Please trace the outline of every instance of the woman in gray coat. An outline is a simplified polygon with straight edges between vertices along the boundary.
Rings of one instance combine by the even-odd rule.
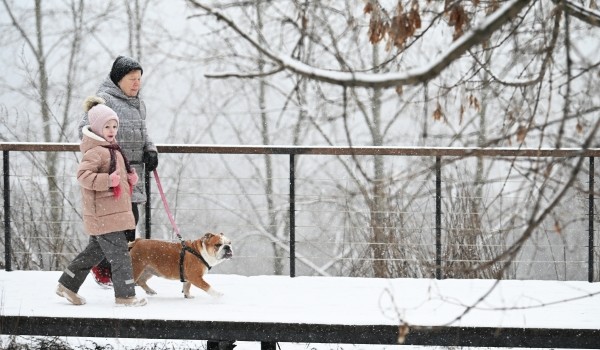
[[[106,105],[116,112],[120,119],[119,132],[117,136],[117,141],[128,160],[140,176],[148,172],[155,170],[158,164],[158,155],[156,147],[148,135],[146,125],[146,105],[139,95],[143,70],[140,64],[132,58],[125,56],[119,56],[114,61],[109,75],[104,80],[98,89],[96,94],[106,100]],[[92,273],[99,285],[108,287],[112,286],[110,263],[104,260],[92,269]],[[132,201],[132,209],[137,226],[139,219],[138,204],[146,203],[147,198],[144,181],[139,181],[133,190]],[[80,137],[82,137],[81,129],[89,124],[87,113],[83,117],[79,125]],[[125,231],[126,239],[132,242],[135,238],[135,229]]]

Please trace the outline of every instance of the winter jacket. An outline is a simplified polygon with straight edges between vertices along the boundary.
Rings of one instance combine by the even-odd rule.
[[[97,95],[101,97],[106,101],[106,105],[115,111],[119,118],[119,131],[117,135],[117,141],[132,167],[134,167],[141,178],[145,173],[145,167],[143,163],[143,155],[145,151],[152,151],[157,152],[156,147],[147,134],[146,123],[146,108],[144,102],[138,97],[129,97],[107,76],[98,89]],[[133,203],[144,203],[147,199],[144,180],[138,182],[134,189],[132,200]],[[87,113],[85,113],[78,128],[83,131],[83,127],[89,124]],[[80,130],[80,138],[83,136]]]
[[[130,186],[127,179],[127,173],[124,159],[120,152],[115,152],[120,178],[121,192],[117,199],[109,185],[110,151],[102,145],[109,145],[108,141],[95,134],[86,126],[82,130],[83,137],[80,147],[83,157],[79,165],[77,173],[77,179],[81,187],[83,208],[83,218],[85,231],[91,235],[98,235],[113,232],[135,229],[135,222],[131,205]]]

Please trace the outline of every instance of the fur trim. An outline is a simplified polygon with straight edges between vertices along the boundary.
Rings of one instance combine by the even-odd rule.
[[[82,128],[82,134],[97,141],[106,141],[105,139],[91,131],[91,129],[89,125],[87,125]]]
[[[83,107],[85,112],[88,112],[90,109],[99,104],[106,104],[106,101],[102,98],[98,96],[89,96],[84,100]]]

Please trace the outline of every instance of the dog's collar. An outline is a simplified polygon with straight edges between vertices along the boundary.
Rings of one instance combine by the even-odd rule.
[[[184,270],[184,263],[185,251],[189,252],[195,256],[209,269],[210,271],[211,267],[209,264],[201,254],[185,244],[183,240],[181,241],[182,247],[180,254],[180,281],[183,282],[187,282],[185,281]]]

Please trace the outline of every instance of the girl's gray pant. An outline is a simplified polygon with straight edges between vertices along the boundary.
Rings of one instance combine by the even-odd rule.
[[[112,279],[115,297],[118,298],[125,298],[135,296],[135,284],[133,278],[132,264],[127,241],[123,231],[109,233],[95,236],[91,236],[87,246],[66,268],[58,281],[67,288],[76,293],[77,293],[89,273],[91,268],[99,263],[105,256],[112,266]]]

